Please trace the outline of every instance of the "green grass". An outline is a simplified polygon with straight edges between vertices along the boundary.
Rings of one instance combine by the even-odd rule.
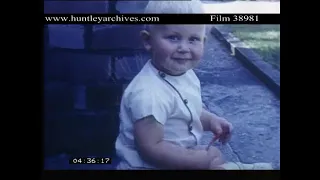
[[[280,25],[228,25],[228,26],[233,34],[237,37],[256,52],[262,56],[263,60],[264,60],[272,65],[276,68],[280,70]]]

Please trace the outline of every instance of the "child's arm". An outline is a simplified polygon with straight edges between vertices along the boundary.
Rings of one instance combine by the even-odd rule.
[[[203,107],[202,112],[200,118],[200,120],[202,124],[204,131],[211,131],[211,124],[210,124],[213,119],[218,119],[219,117],[213,113],[212,113],[208,111],[204,108]]]
[[[211,161],[215,158],[215,154],[208,154],[208,152],[204,150],[192,150],[181,147],[169,142],[163,140],[164,133],[164,129],[162,124],[158,123],[156,119],[152,115],[142,119],[135,122],[134,129],[134,133],[137,147],[142,158],[147,162],[166,169],[181,169],[185,170],[192,169],[208,169]]]
[[[202,124],[204,131],[212,131],[210,132],[214,133],[215,137],[219,139],[220,142],[225,143],[231,138],[231,133],[233,128],[231,123],[227,121],[227,120],[212,113],[211,113],[204,108],[203,109],[203,110],[200,117],[200,120]]]

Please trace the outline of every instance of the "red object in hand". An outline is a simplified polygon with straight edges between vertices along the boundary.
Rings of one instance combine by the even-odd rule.
[[[219,139],[219,136],[215,136],[208,145],[206,149],[208,151],[210,147],[211,145],[212,147],[212,145],[215,141]]]

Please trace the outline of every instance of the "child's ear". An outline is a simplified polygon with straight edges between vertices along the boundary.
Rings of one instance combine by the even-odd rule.
[[[149,51],[151,50],[150,37],[150,33],[148,31],[144,30],[143,29],[140,33],[141,39],[142,37],[143,44],[146,50]]]

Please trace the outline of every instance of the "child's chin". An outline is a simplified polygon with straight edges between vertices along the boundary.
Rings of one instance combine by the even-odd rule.
[[[176,73],[174,74],[182,74],[191,69],[193,67],[186,66],[180,67],[182,66],[176,66],[171,70],[174,72]]]
[[[184,63],[186,64],[182,64],[175,62],[170,62],[172,63],[168,63],[164,66],[168,68],[165,68],[169,70],[173,73],[176,74],[182,74],[193,68],[193,65],[189,62]]]

